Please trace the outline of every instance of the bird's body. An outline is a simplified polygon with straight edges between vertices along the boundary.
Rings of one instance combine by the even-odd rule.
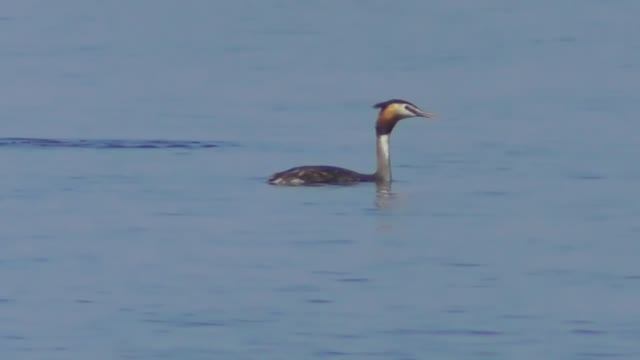
[[[389,138],[394,127],[399,120],[412,117],[429,117],[433,115],[420,110],[416,105],[404,100],[394,99],[376,104],[374,107],[380,109],[376,125],[376,141],[377,171],[372,174],[365,174],[334,166],[305,166],[295,167],[272,175],[268,180],[268,184],[293,186],[310,185],[351,185],[363,182],[391,183],[391,176]]]
[[[338,185],[351,185],[363,182],[370,182],[375,181],[375,177],[370,174],[363,174],[347,169],[339,167],[319,165],[320,166],[304,166],[296,167],[274,174],[269,178],[268,183],[275,185],[289,185],[293,186],[304,185],[319,185],[323,184]]]

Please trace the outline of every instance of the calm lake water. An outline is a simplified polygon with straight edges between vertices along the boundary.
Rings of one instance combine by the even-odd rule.
[[[0,162],[4,169],[0,181],[0,358],[9,359],[640,359],[640,181],[639,150],[640,4],[636,1],[434,1],[155,1],[115,2],[21,0],[6,2],[0,11]],[[264,184],[268,174],[297,165],[327,164],[368,172],[374,168],[374,103],[398,96],[438,114],[438,121],[406,120],[397,127],[392,140],[394,183],[392,189],[378,192],[371,184],[348,187],[281,188]]]

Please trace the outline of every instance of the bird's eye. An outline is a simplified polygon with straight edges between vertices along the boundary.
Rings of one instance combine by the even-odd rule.
[[[417,111],[410,106],[409,105],[405,105],[404,108],[407,111],[415,115],[417,114]]]

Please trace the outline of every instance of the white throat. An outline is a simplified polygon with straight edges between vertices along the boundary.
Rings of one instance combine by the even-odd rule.
[[[378,140],[382,154],[385,159],[389,159],[389,136],[390,135],[386,134],[384,135],[380,135]]]
[[[391,180],[390,158],[389,141],[389,134],[377,135],[377,168],[376,175],[379,180],[385,182],[390,182]]]

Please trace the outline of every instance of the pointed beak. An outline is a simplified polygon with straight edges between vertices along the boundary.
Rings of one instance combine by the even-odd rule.
[[[435,114],[434,113],[426,112],[416,108],[417,109],[412,109],[412,113],[413,111],[416,117],[431,118],[435,116]]]
[[[431,118],[435,117],[435,114],[434,113],[426,112],[421,112],[423,113],[419,116],[426,118]]]

